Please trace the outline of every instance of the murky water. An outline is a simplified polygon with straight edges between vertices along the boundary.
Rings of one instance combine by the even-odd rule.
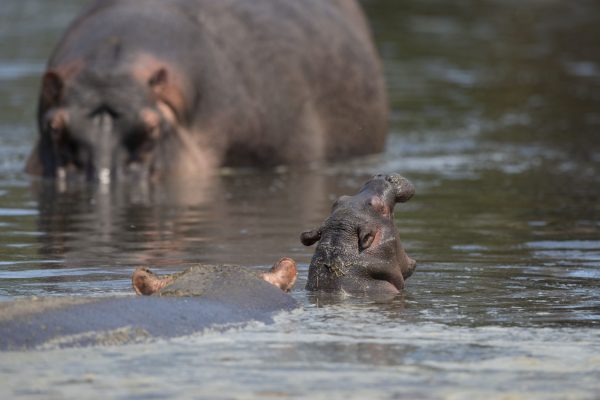
[[[312,170],[228,171],[212,180],[131,187],[61,187],[31,184],[21,169],[35,135],[34,113],[39,79],[46,58],[62,30],[81,6],[78,1],[2,0],[0,23],[0,300],[33,295],[130,295],[129,276],[135,266],[149,265],[159,272],[171,272],[199,262],[236,263],[261,269],[285,254],[300,262],[301,278],[292,295],[304,305],[304,311],[280,316],[275,325],[254,325],[225,333],[209,332],[173,340],[122,346],[0,354],[0,395],[4,398],[154,398],[289,398],[598,398],[600,391],[600,52],[600,5],[593,1],[365,1],[387,71],[393,111],[392,132],[386,154]],[[401,296],[384,303],[362,298],[321,298],[302,291],[312,250],[299,244],[299,233],[320,223],[337,195],[352,193],[374,172],[401,172],[417,186],[416,198],[398,208],[396,217],[406,249],[420,264]]]

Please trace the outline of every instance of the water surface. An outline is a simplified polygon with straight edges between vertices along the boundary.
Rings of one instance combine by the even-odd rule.
[[[225,398],[455,398],[594,399],[600,392],[600,70],[600,6],[594,1],[466,1],[462,2],[369,0],[365,2],[385,64],[393,112],[391,134],[385,154],[314,169],[261,171],[233,170],[207,181],[128,186],[61,186],[31,182],[21,171],[35,135],[35,106],[40,76],[53,45],[81,5],[81,1],[3,0],[0,14],[0,300],[29,296],[131,296],[129,276],[137,265],[146,265],[164,274],[198,263],[235,263],[262,269],[286,254],[300,263],[300,280],[292,294],[304,307],[304,311],[280,316],[274,325],[255,324],[223,333],[209,331],[187,338],[122,346],[0,354],[0,395],[9,398],[109,397],[114,398],[188,397]],[[406,250],[419,264],[404,293],[390,301],[313,296],[302,291],[312,252],[299,243],[299,233],[323,222],[335,197],[353,193],[372,173],[400,172],[416,184],[417,196],[397,208],[396,218]]]

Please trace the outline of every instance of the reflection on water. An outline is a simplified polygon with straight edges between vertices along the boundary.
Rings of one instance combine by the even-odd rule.
[[[212,398],[273,397],[328,397],[343,392],[345,398],[566,398],[594,398],[600,390],[597,380],[600,370],[600,173],[600,54],[596,38],[600,36],[600,4],[592,1],[468,1],[464,2],[365,0],[385,62],[393,109],[392,134],[384,155],[309,170],[229,171],[201,182],[168,182],[158,185],[62,186],[30,182],[20,171],[35,135],[33,118],[40,72],[53,43],[80,5],[78,1],[6,1],[0,11],[0,300],[33,295],[130,295],[129,275],[136,265],[148,265],[160,272],[173,272],[198,262],[235,263],[262,269],[285,254],[300,261],[300,278],[293,295],[306,307],[303,312],[285,316],[274,326],[255,325],[223,335],[212,332],[166,342],[91,349],[51,350],[33,354],[7,353],[0,356],[0,393],[10,397],[83,397],[100,389],[110,397],[188,396],[202,392]],[[418,195],[398,208],[396,217],[407,252],[419,263],[403,294],[391,300],[314,296],[302,291],[312,250],[299,244],[299,233],[322,222],[337,195],[353,193],[374,172],[401,172],[414,182]]]

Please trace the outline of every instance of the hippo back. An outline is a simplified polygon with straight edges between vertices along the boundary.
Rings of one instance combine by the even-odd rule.
[[[15,350],[33,348],[42,346],[65,347],[104,344],[119,344],[138,341],[153,337],[167,338],[192,334],[208,328],[221,329],[231,326],[239,326],[253,320],[271,324],[276,313],[296,309],[299,305],[293,298],[274,286],[261,280],[253,273],[238,267],[227,268],[206,266],[196,268],[184,282],[177,282],[154,296],[98,297],[24,299],[0,304],[0,350]]]

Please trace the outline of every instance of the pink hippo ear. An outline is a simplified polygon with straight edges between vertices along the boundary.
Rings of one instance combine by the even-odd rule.
[[[297,269],[296,262],[292,259],[288,257],[284,257],[277,262],[270,270],[261,274],[261,277],[266,281],[286,292],[291,290],[295,283],[297,276]]]
[[[143,267],[138,267],[132,275],[132,286],[137,295],[151,295],[157,292],[174,281],[173,276],[159,277],[147,268]]]
[[[47,109],[57,105],[61,100],[63,95],[64,89],[64,81],[62,77],[56,71],[50,70],[44,74],[42,81],[42,86],[40,99],[41,103],[43,109]]]

